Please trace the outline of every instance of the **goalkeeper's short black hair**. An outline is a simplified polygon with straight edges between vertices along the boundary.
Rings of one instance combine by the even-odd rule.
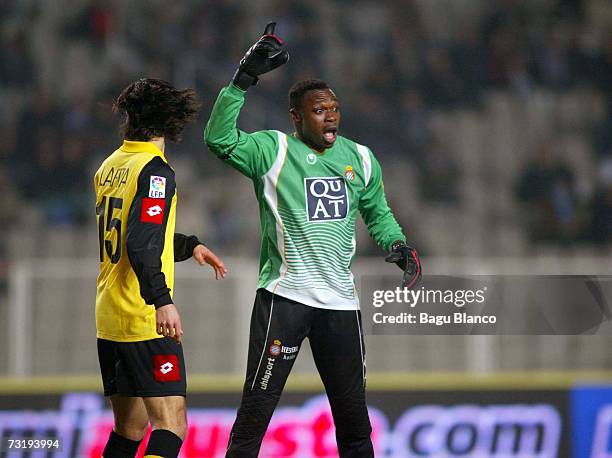
[[[292,86],[289,92],[289,106],[290,110],[293,109],[301,108],[304,95],[308,92],[312,90],[318,90],[331,89],[325,81],[318,79],[306,79],[297,82]]]
[[[113,108],[114,112],[126,112],[126,117],[121,126],[121,132],[126,140],[141,141],[147,141],[155,137],[163,137],[175,142],[180,141],[182,132],[187,124],[195,119],[200,107],[193,89],[176,90],[169,82],[159,79],[143,78],[132,83],[125,88],[114,103]]]

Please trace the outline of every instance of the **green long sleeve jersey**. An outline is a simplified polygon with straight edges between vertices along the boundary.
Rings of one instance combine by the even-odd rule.
[[[359,308],[359,301],[350,267],[355,253],[355,221],[359,210],[370,234],[379,246],[388,251],[393,241],[406,239],[386,202],[380,165],[368,148],[339,135],[333,146],[322,153],[317,153],[296,137],[277,131],[261,131],[250,134],[237,129],[236,122],[245,98],[243,91],[231,85],[221,90],[204,133],[206,143],[216,155],[253,181],[260,212],[261,232],[261,249],[258,287],[312,307],[342,310],[354,310]]]

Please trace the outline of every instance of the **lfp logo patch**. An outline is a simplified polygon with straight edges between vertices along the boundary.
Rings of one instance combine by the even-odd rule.
[[[155,176],[151,176],[150,179],[149,198],[165,198],[166,181],[166,177]]]
[[[305,178],[305,186],[307,213],[309,222],[314,222],[340,220],[347,218],[349,205],[346,184],[343,178],[339,177],[324,177],[320,178]]]

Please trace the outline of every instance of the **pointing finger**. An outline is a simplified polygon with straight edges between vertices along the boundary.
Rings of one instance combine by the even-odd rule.
[[[263,35],[273,35],[275,30],[276,22],[269,22],[266,26]]]

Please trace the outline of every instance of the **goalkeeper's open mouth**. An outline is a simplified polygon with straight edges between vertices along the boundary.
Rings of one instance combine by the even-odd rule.
[[[333,144],[335,141],[337,137],[337,127],[325,127],[323,131],[323,137],[324,141],[328,144]]]

